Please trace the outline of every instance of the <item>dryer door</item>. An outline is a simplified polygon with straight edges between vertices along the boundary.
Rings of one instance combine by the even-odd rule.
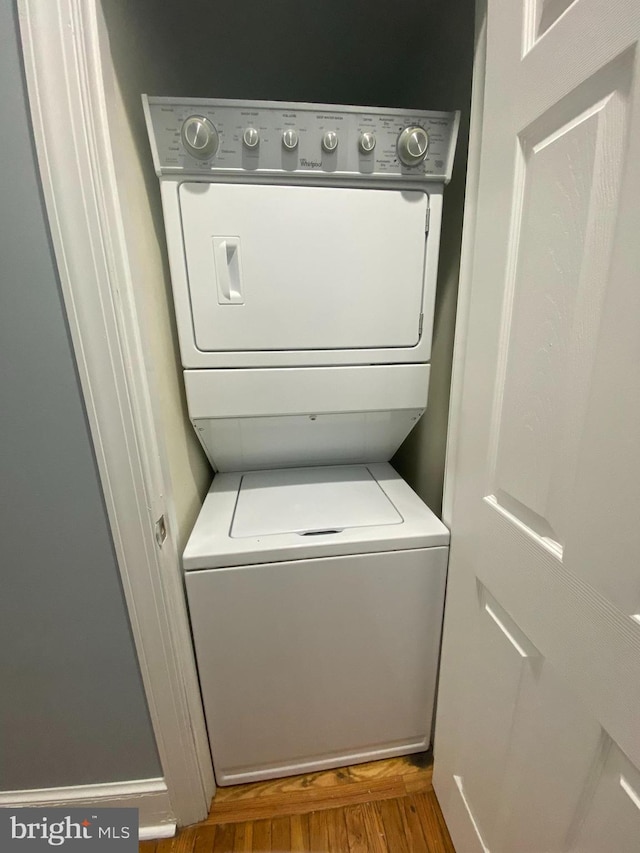
[[[425,232],[428,198],[424,192],[412,191],[234,184],[182,183],[179,192],[194,331],[200,351],[236,351],[313,350],[408,347],[418,344],[424,278]]]

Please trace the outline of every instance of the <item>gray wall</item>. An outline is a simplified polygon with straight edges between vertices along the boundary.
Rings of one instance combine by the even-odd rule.
[[[104,15],[112,37],[114,64],[123,90],[130,92],[125,105],[139,141],[145,139],[139,96],[143,84],[151,95],[291,100],[436,109],[461,109],[463,116],[453,179],[445,193],[429,406],[426,414],[392,462],[434,511],[440,513],[442,492],[463,209],[474,34],[474,1],[468,0],[330,0],[302,3],[297,0],[247,0],[239,4],[216,0],[191,0],[159,6],[156,0],[103,0]],[[140,155],[147,164],[147,185],[152,210],[159,211],[158,189],[146,141]],[[140,82],[139,92],[129,91],[133,77]],[[161,224],[156,216],[157,240],[163,241]],[[126,46],[121,33],[127,32]]]
[[[67,327],[44,213],[28,117],[13,0],[0,0],[0,149],[3,153],[0,196],[0,525],[2,587],[0,597],[0,790],[55,787],[145,778],[161,775],[124,603]]]

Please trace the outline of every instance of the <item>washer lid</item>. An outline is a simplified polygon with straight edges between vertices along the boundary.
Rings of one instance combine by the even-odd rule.
[[[304,469],[282,469],[243,474],[230,532],[231,538],[240,538],[291,533],[308,536],[340,532],[350,528],[399,524],[403,522],[402,517],[366,466],[352,466]]]
[[[446,546],[450,540],[448,530],[387,462],[369,464],[218,474],[214,479],[186,547],[183,558],[184,567],[187,571],[323,557]]]

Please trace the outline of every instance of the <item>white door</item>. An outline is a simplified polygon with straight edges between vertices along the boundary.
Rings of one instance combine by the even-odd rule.
[[[640,4],[635,0],[490,0],[478,203],[452,517],[453,530],[435,747],[435,788],[458,851],[636,853],[640,848],[640,78],[639,66]]]
[[[183,183],[179,190],[195,339],[201,351],[225,350],[246,351],[411,347],[419,343],[425,260],[425,232],[428,198],[424,192],[317,187]]]

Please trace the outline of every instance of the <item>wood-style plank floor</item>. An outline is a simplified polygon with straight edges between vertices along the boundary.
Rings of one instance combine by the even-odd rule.
[[[432,786],[430,764],[425,756],[409,756],[283,779],[224,788],[219,788],[207,820],[182,830],[172,839],[140,843],[140,853],[263,853],[291,853],[295,851],[314,853],[455,853]]]

